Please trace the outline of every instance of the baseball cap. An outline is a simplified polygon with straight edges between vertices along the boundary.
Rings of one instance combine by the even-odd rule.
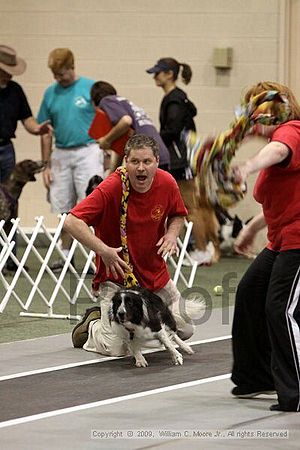
[[[158,73],[164,71],[174,70],[174,66],[170,64],[163,59],[161,59],[157,61],[157,62],[154,66],[146,70],[146,72],[150,74],[154,73]]]

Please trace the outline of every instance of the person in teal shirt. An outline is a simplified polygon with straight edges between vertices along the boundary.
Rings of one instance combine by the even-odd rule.
[[[41,136],[41,147],[42,159],[48,162],[47,168],[43,173],[44,184],[49,193],[49,198],[51,205],[51,212],[56,213],[64,213],[69,211],[73,206],[84,198],[87,185],[90,178],[95,175],[103,176],[103,152],[99,150],[99,145],[89,136],[88,131],[95,114],[90,97],[90,90],[94,80],[77,76],[74,67],[74,54],[67,48],[56,48],[49,53],[48,66],[52,72],[56,82],[46,89],[38,114],[38,123],[50,119],[54,132],[55,144],[52,149],[52,136]],[[63,231],[61,237],[63,254],[67,256],[72,242],[70,236]],[[60,260],[51,266],[52,270],[57,271],[61,270],[64,262]]]

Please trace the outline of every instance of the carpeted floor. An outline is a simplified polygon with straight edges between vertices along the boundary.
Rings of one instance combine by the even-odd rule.
[[[249,265],[251,261],[240,257],[223,257],[219,262],[210,267],[198,267],[197,270],[193,288],[189,290],[185,288],[183,282],[179,279],[178,286],[184,297],[195,296],[205,300],[209,304],[209,308],[218,308],[224,306],[228,306],[234,304],[234,293],[239,280]],[[65,333],[70,333],[76,323],[74,320],[52,319],[25,317],[20,317],[21,307],[15,298],[11,297],[4,311],[0,316],[0,343],[16,341],[26,339]],[[53,309],[56,314],[82,314],[91,304],[89,300],[81,298],[78,306],[71,306],[63,295],[59,295],[54,304]],[[31,286],[23,275],[21,276],[16,287],[16,290],[21,298],[27,298]],[[46,313],[47,309],[45,304],[37,294],[36,294],[30,307],[30,312],[41,313]],[[42,282],[43,284],[43,290],[46,294],[47,298],[50,298],[55,285],[48,275],[44,275]],[[30,275],[34,280],[39,270],[39,262],[33,258],[28,262]],[[221,285],[225,282],[229,287],[228,295],[217,296],[213,290],[216,285]],[[67,274],[64,281],[64,285],[67,290],[73,289],[69,274]],[[6,291],[0,280],[0,299],[2,299]],[[12,275],[6,275],[7,283],[11,283],[12,279]],[[187,275],[189,270],[183,267],[183,272]],[[93,277],[89,276],[88,285]],[[81,261],[76,261],[79,266]],[[172,275],[171,267],[170,271]]]

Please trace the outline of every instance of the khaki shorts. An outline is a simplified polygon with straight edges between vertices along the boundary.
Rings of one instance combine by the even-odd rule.
[[[103,166],[103,151],[99,148],[98,144],[89,144],[89,145],[67,149],[55,148],[51,155],[51,166],[52,182],[50,186],[50,195],[51,211],[54,213],[63,213],[67,212],[86,196],[85,192],[89,181],[92,176],[97,175],[103,176],[104,171]]]
[[[97,352],[109,356],[124,356],[127,352],[127,348],[121,339],[117,335],[113,333],[110,323],[108,314],[110,305],[111,298],[120,288],[119,286],[111,282],[101,283],[99,292],[101,312],[101,318],[91,322],[89,326],[89,333],[87,342],[84,344],[83,348],[88,351]],[[180,313],[180,302],[181,296],[173,281],[169,280],[165,287],[160,290],[155,292],[168,305],[174,316],[177,326],[179,336],[183,339],[187,339],[192,336],[194,329],[192,325],[184,320]]]

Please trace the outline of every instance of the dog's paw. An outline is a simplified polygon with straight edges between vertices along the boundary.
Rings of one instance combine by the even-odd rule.
[[[176,353],[172,354],[172,360],[174,365],[183,365],[183,357],[177,350]]]
[[[136,359],[135,365],[140,368],[141,367],[147,367],[148,365],[148,364],[145,358],[142,355],[137,358]]]
[[[194,351],[189,345],[185,344],[182,348],[183,349],[185,353],[190,354],[194,354]]]

